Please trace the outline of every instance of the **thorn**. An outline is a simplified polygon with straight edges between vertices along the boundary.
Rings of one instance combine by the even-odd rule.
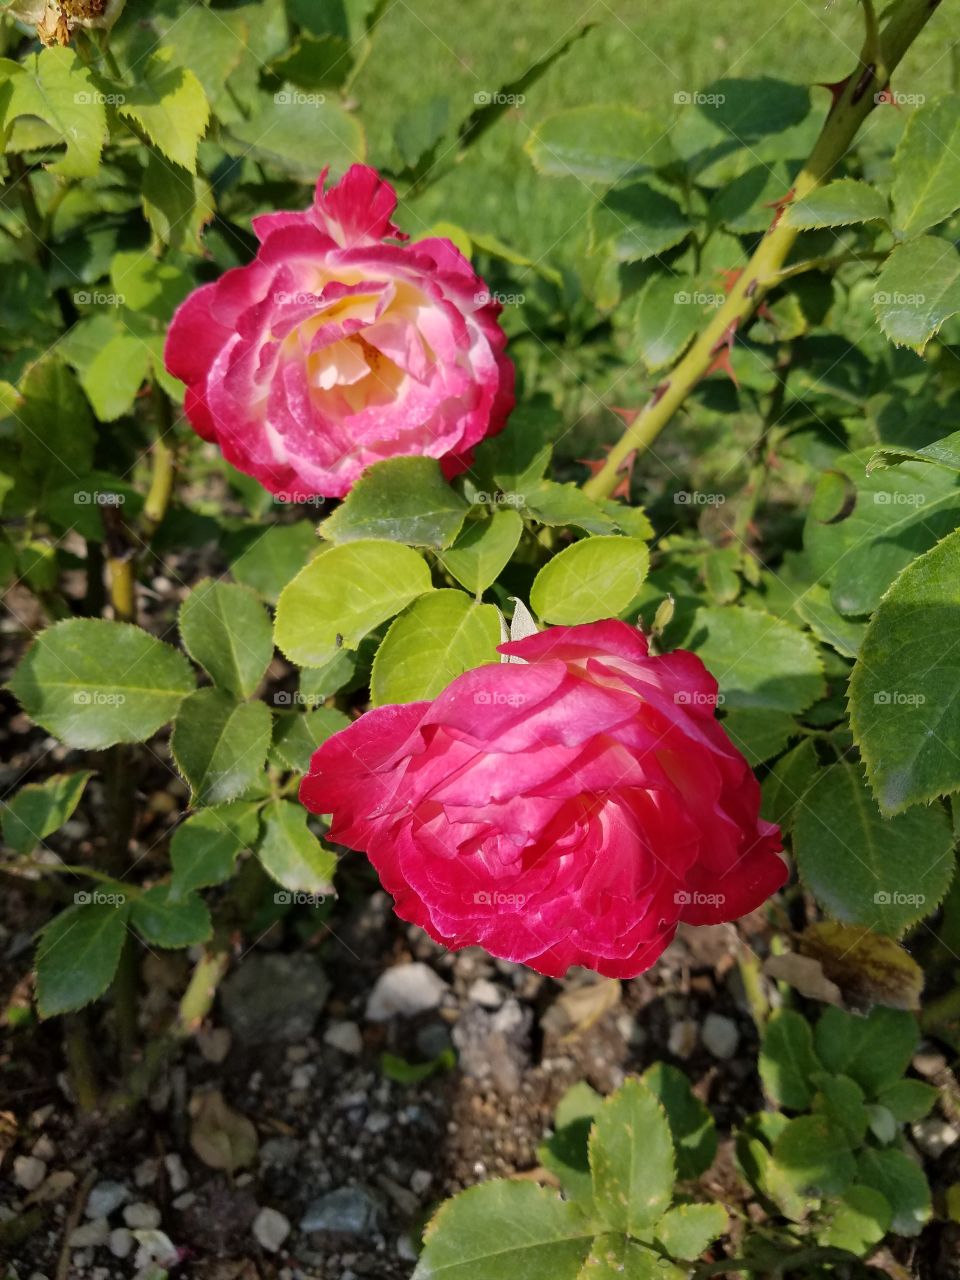
[[[764,205],[767,207],[774,209],[775,213],[769,229],[771,231],[776,228],[787,206],[793,199],[795,195],[795,188],[791,187],[785,194],[777,200]]]
[[[632,425],[641,412],[640,409],[610,406],[611,411],[619,416],[628,427]]]
[[[617,474],[623,477],[611,494],[612,499],[621,498],[629,499],[632,475],[637,452],[634,448],[625,458],[617,469]]]
[[[816,87],[822,87],[826,89],[831,93],[832,101],[830,109],[831,112],[835,109],[851,80],[852,76],[848,76],[843,79],[836,82],[816,82]]]
[[[715,372],[721,372],[728,375],[739,391],[739,384],[731,363],[731,352],[739,321],[736,319],[730,324],[712,350],[714,359],[703,375],[704,379]]]
[[[651,394],[650,407],[656,406],[666,393],[671,385],[670,380],[667,379],[657,385]]]
[[[743,272],[743,268],[729,269],[719,269],[718,267],[716,274],[720,276],[723,282],[723,286],[724,292],[728,294],[736,284]]]

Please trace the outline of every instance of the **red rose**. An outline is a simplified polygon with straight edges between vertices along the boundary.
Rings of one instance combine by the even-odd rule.
[[[650,967],[673,937],[678,922],[705,924],[732,920],[756,908],[787,879],[778,828],[759,818],[760,790],[754,775],[715,717],[717,685],[698,657],[685,651],[650,657],[644,637],[622,621],[554,628],[501,646],[501,652],[521,661],[472,669],[453,681],[436,700],[374,709],[321,745],[301,786],[301,800],[313,812],[332,814],[331,838],[368,854],[400,914],[452,949],[475,945],[554,977],[579,964],[613,977],[631,977]]]

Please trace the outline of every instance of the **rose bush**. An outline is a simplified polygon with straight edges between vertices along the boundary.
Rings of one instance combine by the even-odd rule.
[[[469,466],[473,445],[502,428],[513,405],[513,365],[503,353],[506,340],[497,320],[500,305],[451,241],[433,237],[412,243],[390,220],[397,204],[394,189],[369,167],[354,164],[339,183],[324,192],[325,169],[318,182],[313,205],[306,212],[273,212],[253,219],[260,246],[255,260],[194,291],[174,314],[164,353],[168,370],[187,385],[185,411],[199,435],[218,444],[229,462],[258,479],[270,492],[343,497],[366,466],[391,456],[418,454],[441,459],[449,477]]]
[[[477,667],[454,680],[435,701],[375,708],[318,748],[299,794],[310,810],[332,814],[331,838],[367,853],[396,902],[397,913],[452,949],[479,944],[495,955],[558,977],[576,963],[613,977],[630,977],[650,967],[670,941],[679,922],[703,924],[732,920],[754,909],[787,878],[777,827],[759,818],[760,789],[746,762],[716,719],[717,684],[698,657],[685,651],[651,657],[644,636],[623,622],[613,621],[554,628],[500,646],[500,653],[520,661]]]

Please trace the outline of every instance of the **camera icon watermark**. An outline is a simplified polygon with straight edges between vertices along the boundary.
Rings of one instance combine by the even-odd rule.
[[[523,907],[528,899],[528,895],[517,893],[508,893],[495,890],[484,890],[473,893],[473,901],[475,905],[490,907]]]
[[[278,690],[272,696],[272,701],[275,706],[288,708],[301,707],[312,709],[323,706],[326,699],[318,695],[306,694],[299,691]]]
[[[91,905],[102,906],[122,906],[127,900],[125,894],[118,892],[104,892],[98,889],[86,891],[78,891],[73,896],[74,905],[85,906]]]
[[[319,507],[325,506],[326,499],[319,495],[283,491],[273,495],[273,502],[278,505],[305,505]]]
[[[702,905],[709,906],[722,906],[726,900],[726,895],[715,893],[711,894],[698,891],[682,890],[677,890],[674,895],[674,904],[680,906]]]
[[[726,101],[726,96],[721,93],[705,93],[698,91],[679,91],[674,93],[673,98],[674,105],[688,105],[718,107],[723,105]]]
[[[80,706],[123,706],[126,701],[126,695],[119,693],[108,693],[98,690],[79,690],[73,693],[73,704]]]
[[[926,95],[917,93],[905,93],[888,86],[887,88],[874,94],[873,99],[875,105],[916,106],[923,105],[927,100]]]
[[[526,300],[526,295],[522,293],[508,293],[497,291],[479,290],[474,295],[474,305],[483,306],[493,303],[498,303],[501,307],[512,306],[522,306]]]
[[[526,499],[524,494],[511,491],[499,491],[493,492],[479,491],[476,496],[476,503],[519,508],[525,506]]]
[[[127,100],[123,93],[105,93],[95,90],[77,92],[73,96],[74,103],[78,105],[99,105],[122,106]]]
[[[921,506],[926,503],[926,495],[919,493],[906,493],[898,491],[878,491],[873,494],[874,505]]]
[[[926,295],[922,293],[894,291],[895,292],[878,291],[873,294],[873,304],[879,306],[923,306],[926,302]]]
[[[524,704],[527,699],[519,693],[507,693],[500,691],[489,691],[481,690],[474,693],[473,700],[475,705],[486,706],[503,706],[518,707]]]
[[[704,706],[715,707],[723,705],[725,701],[725,695],[719,692],[714,694],[696,690],[688,691],[681,690],[675,693],[673,699],[676,705],[689,706]]]
[[[117,506],[122,506],[126,501],[125,495],[113,492],[103,491],[76,491],[73,496],[74,505]]]
[[[95,289],[75,291],[71,297],[75,306],[102,306],[113,307],[124,306],[126,301],[125,296],[121,293],[107,292]]]
[[[719,308],[726,300],[726,296],[722,293],[717,292],[689,291],[680,290],[674,294],[673,299],[675,305],[696,305],[702,307]]]
[[[880,906],[923,906],[926,901],[926,896],[922,894],[909,894],[898,891],[877,890],[873,896],[874,904]]]

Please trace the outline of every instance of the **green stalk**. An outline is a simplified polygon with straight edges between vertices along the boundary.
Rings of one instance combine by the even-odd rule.
[[[800,232],[778,215],[719,309],[665,381],[661,383],[646,406],[611,449],[603,467],[583,485],[583,491],[594,500],[610,496],[632,455],[648,450],[720,353],[771,290],[783,279],[783,266]],[[868,5],[867,37],[859,65],[827,117],[819,137],[790,194],[793,200],[803,199],[826,180],[847,151],[859,129],[876,104],[875,97],[888,83],[891,75],[938,6],[941,0],[900,0],[883,30],[877,33],[868,19],[873,9]]]

